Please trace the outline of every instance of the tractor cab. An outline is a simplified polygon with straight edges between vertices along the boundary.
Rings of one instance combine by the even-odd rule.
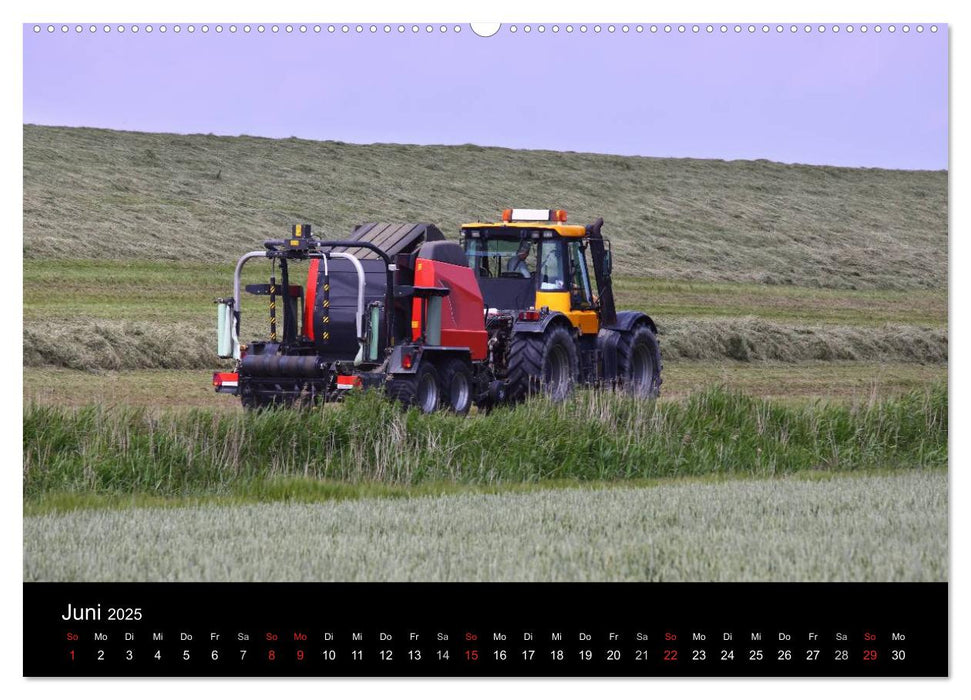
[[[567,224],[567,212],[557,209],[505,209],[500,223],[470,223],[462,226],[462,241],[468,261],[478,280],[486,306],[498,312],[542,311],[563,313],[581,334],[596,334],[600,329],[604,287],[609,288],[609,255],[597,224],[587,226]]]

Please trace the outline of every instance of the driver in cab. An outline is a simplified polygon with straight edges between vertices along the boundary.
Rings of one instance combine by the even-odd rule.
[[[531,277],[532,273],[529,268],[526,262],[530,252],[531,244],[529,241],[523,241],[520,245],[515,255],[508,260],[506,267],[506,272],[511,273],[518,274],[525,278]]]

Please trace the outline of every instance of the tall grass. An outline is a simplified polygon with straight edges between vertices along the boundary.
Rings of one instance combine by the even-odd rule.
[[[877,402],[848,405],[817,404],[790,406],[714,389],[691,395],[685,403],[652,404],[613,394],[583,392],[560,406],[541,400],[471,418],[405,412],[373,392],[352,396],[342,405],[311,411],[283,410],[251,414],[204,411],[155,412],[137,408],[92,406],[77,409],[29,404],[24,411],[24,493],[26,500],[51,492],[135,493],[174,496],[256,493],[270,480],[287,477],[415,485],[435,481],[475,484],[531,483],[554,479],[599,480],[729,474],[764,476],[808,470],[843,471],[876,468],[941,467],[947,464],[947,388],[939,387]]]

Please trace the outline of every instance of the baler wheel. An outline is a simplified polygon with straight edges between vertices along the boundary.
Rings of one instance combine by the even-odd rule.
[[[291,407],[295,404],[295,400],[293,396],[278,395],[255,392],[240,395],[242,407],[247,410],[257,410],[270,409],[278,407]]]
[[[387,390],[390,398],[399,401],[405,408],[415,406],[423,413],[431,413],[438,410],[442,402],[441,397],[441,380],[439,374],[433,365],[427,362],[421,362],[415,374],[395,374],[388,385]]]
[[[442,370],[442,386],[444,394],[444,403],[449,410],[459,415],[464,415],[468,413],[472,403],[472,374],[467,363],[457,358],[452,358],[445,363]]]

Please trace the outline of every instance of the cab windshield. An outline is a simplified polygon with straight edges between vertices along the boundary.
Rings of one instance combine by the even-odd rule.
[[[500,235],[488,230],[468,230],[463,241],[469,265],[480,279],[531,279],[536,283],[535,288],[546,291],[568,290],[568,269],[565,245],[561,239],[541,238],[542,231],[516,231],[511,235]]]
[[[524,240],[508,238],[475,238],[467,237],[464,242],[469,265],[476,273],[478,277],[488,279],[506,278],[523,279],[532,277],[536,268],[536,244],[529,239]]]
[[[566,243],[563,239],[543,237],[551,234],[545,230],[498,228],[484,229],[465,229],[463,243],[469,265],[475,272],[486,303],[490,308],[509,309],[529,308],[534,304],[536,292],[570,292],[570,268]]]

